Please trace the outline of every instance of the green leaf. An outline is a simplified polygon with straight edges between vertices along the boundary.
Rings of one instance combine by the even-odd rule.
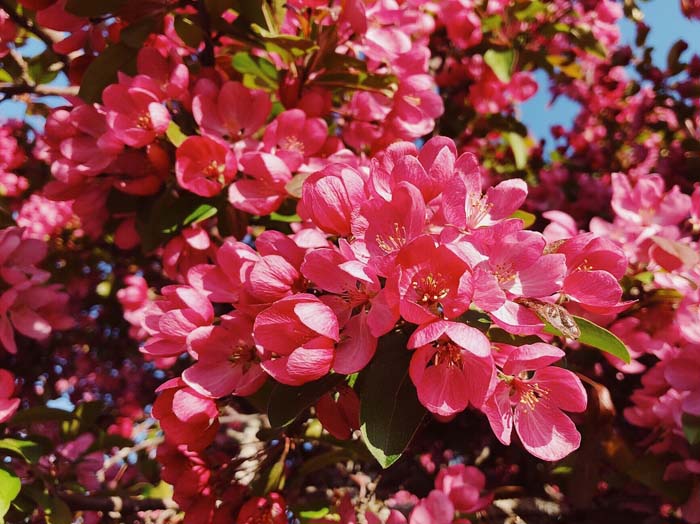
[[[301,219],[298,214],[288,215],[281,215],[277,213],[273,212],[270,216],[270,220],[287,223],[292,223],[301,222]]]
[[[413,437],[426,414],[426,410],[419,401],[408,370],[412,352],[406,349],[407,335],[395,332],[381,338],[375,356],[369,366],[362,371],[358,380],[362,386],[360,392],[360,420],[362,437],[370,452],[383,468],[388,468],[399,459]]]
[[[4,518],[10,507],[12,501],[16,498],[20,491],[21,487],[21,483],[19,477],[12,472],[6,469],[0,467],[0,524],[4,523]]]
[[[510,82],[512,70],[514,64],[515,54],[512,49],[504,50],[488,49],[483,56],[485,62],[490,67],[501,82],[505,83]]]
[[[162,18],[144,17],[134,22],[123,28],[120,32],[120,42],[133,49],[140,50],[140,49],[145,41],[151,33],[156,32],[162,27]]]
[[[580,336],[577,340],[582,344],[599,349],[621,359],[626,363],[630,363],[631,359],[628,349],[622,341],[610,331],[584,318],[576,316],[572,316],[580,330]],[[545,332],[559,336],[563,335],[549,323],[545,327]]]
[[[217,209],[214,201],[200,197],[191,193],[184,193],[180,195],[167,191],[159,197],[151,208],[145,208],[137,216],[136,226],[142,240],[142,249],[147,253],[165,242],[183,228],[189,225],[203,221],[216,215]]]
[[[184,134],[179,126],[175,122],[171,120],[166,131],[166,136],[169,140],[174,146],[179,147],[188,137]]]
[[[270,62],[263,58],[253,57],[250,53],[241,51],[235,54],[232,59],[232,66],[235,70],[244,75],[244,83],[249,87],[259,87],[272,89],[276,89],[278,84],[277,73],[275,66]]]
[[[343,381],[345,375],[333,374],[297,387],[280,384],[276,384],[273,388],[268,402],[267,413],[270,424],[273,428],[280,428],[289,425],[305,410],[314,404],[318,399]]]
[[[93,0],[67,0],[65,7],[66,11],[80,17],[99,17],[108,14],[113,14],[118,11],[121,6],[126,3],[126,0],[101,0],[97,1]]]
[[[694,416],[685,412],[682,417],[683,432],[688,441],[691,446],[693,446],[700,443],[700,416]]]
[[[528,152],[528,148],[524,137],[516,133],[509,132],[509,133],[504,134],[504,137],[509,144],[513,153],[515,164],[518,169],[523,169],[527,166]]]
[[[533,18],[538,14],[547,10],[547,6],[539,0],[534,0],[528,5],[515,13],[515,17],[519,20],[524,20]]]
[[[60,409],[43,406],[37,406],[22,410],[16,413],[11,420],[10,423],[15,426],[20,426],[37,422],[52,421],[62,421],[74,419],[75,415],[71,412]]]
[[[482,30],[484,33],[497,30],[501,28],[503,21],[502,17],[499,15],[494,15],[487,17],[482,20]]]
[[[133,75],[136,71],[136,62],[137,50],[122,43],[117,43],[108,47],[94,60],[90,64],[84,73],[79,92],[79,96],[88,103],[100,102],[104,88],[117,81],[117,72],[122,71]]]
[[[521,210],[516,210],[509,218],[515,218],[520,219],[523,223],[523,228],[526,229],[530,227],[534,224],[536,220],[536,216],[534,214]]]
[[[0,450],[8,451],[18,455],[25,459],[29,463],[36,463],[43,454],[41,447],[38,443],[31,441],[8,438],[0,440]]]

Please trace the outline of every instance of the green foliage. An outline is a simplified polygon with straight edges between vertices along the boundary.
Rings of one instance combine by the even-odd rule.
[[[601,350],[621,359],[626,363],[629,363],[631,359],[628,349],[622,341],[610,331],[582,317],[572,316],[577,325],[581,333],[578,341],[583,344]],[[546,333],[562,336],[561,332],[554,328],[551,324],[547,324],[545,328]]]
[[[502,50],[488,49],[483,56],[485,63],[490,67],[501,82],[506,83],[510,81],[515,59],[515,53],[513,49]]]
[[[19,477],[12,472],[4,468],[0,468],[0,524],[5,522],[4,518],[10,507],[11,502],[16,498],[20,491],[21,485]]]
[[[383,468],[388,468],[400,458],[416,432],[426,413],[425,409],[419,401],[415,388],[409,376],[409,364],[412,353],[406,348],[407,336],[396,332],[385,336],[380,341],[377,353],[367,368],[361,372],[358,381],[361,385],[360,394],[361,407],[360,418],[362,437],[370,452]]]
[[[273,388],[268,401],[267,412],[270,425],[274,428],[282,428],[292,423],[301,413],[314,404],[325,394],[341,383],[345,375],[331,374],[320,379],[300,386],[289,386],[277,383]]]

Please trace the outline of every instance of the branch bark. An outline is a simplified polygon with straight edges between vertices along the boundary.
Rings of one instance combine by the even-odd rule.
[[[211,34],[210,18],[204,0],[197,0],[197,9],[204,36],[205,47],[200,54],[201,64],[207,67],[211,67],[215,65],[215,57],[213,40]]]
[[[67,493],[59,493],[58,495],[69,507],[72,511],[99,511],[107,513],[114,512],[122,514],[131,514],[143,511],[173,509],[177,509],[177,505],[172,500],[160,499],[137,499],[117,497],[104,497]]]
[[[36,85],[5,83],[0,83],[0,92],[6,96],[13,96],[21,94],[35,94],[41,96],[70,96],[77,95],[79,88],[76,86],[54,86],[41,84]]]

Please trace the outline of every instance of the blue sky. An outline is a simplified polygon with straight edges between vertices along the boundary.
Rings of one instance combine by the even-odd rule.
[[[653,54],[655,63],[663,66],[669,49],[677,39],[682,38],[689,44],[689,48],[685,53],[684,58],[694,53],[700,53],[700,21],[691,22],[683,16],[680,10],[680,0],[651,0],[647,2],[641,0],[640,4],[645,16],[646,23],[652,27],[647,42],[655,48]],[[544,73],[538,72],[536,77],[540,85],[538,93],[520,107],[520,116],[536,138],[549,138],[549,128],[555,124],[569,124],[577,112],[577,105],[561,97],[554,105],[549,105],[550,98]],[[14,101],[0,102],[0,120],[10,118],[24,118],[25,104]],[[625,19],[622,20],[622,37],[624,42],[632,44],[635,37],[634,25]],[[43,51],[43,44],[35,39],[28,48],[22,49],[23,53],[31,55]],[[41,127],[42,117],[28,117],[28,121],[36,127]],[[51,104],[60,104],[62,99],[46,97],[45,102]],[[66,85],[65,77],[56,80],[57,85]]]
[[[667,53],[673,44],[679,39],[684,39],[689,45],[683,56],[685,60],[694,53],[700,54],[700,21],[690,21],[682,15],[680,8],[680,0],[652,0],[638,2],[644,14],[645,23],[652,28],[647,39],[647,45],[653,46],[654,63],[661,67],[665,66]],[[520,117],[537,139],[549,137],[549,128],[555,124],[567,125],[578,113],[578,106],[564,98],[559,98],[554,105],[549,106],[550,96],[547,87],[547,75],[539,71],[536,75],[540,88],[535,96],[520,106]],[[623,17],[621,25],[623,42],[633,46],[636,33],[634,24]]]

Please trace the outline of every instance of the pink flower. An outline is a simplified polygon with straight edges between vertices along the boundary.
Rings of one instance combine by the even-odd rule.
[[[198,195],[208,197],[215,196],[221,192],[222,188],[231,182],[236,174],[236,161],[234,153],[230,150],[226,144],[204,136],[190,136],[177,148],[175,170],[178,182],[180,186]]]
[[[580,304],[584,308],[603,313],[618,305],[622,295],[622,289],[618,281],[623,277],[627,267],[627,259],[622,249],[610,240],[598,237],[592,233],[578,235],[565,241],[556,248],[556,252],[566,255],[567,275],[564,279],[562,290],[569,297]]]
[[[221,317],[221,323],[217,326],[206,326],[195,329],[188,337],[188,347],[197,360],[195,364],[184,371],[182,375],[183,381],[200,394],[214,398],[219,398],[232,394],[238,396],[251,395],[260,388],[267,378],[260,365],[252,335],[253,323],[251,319],[236,312]]]
[[[417,74],[403,79],[399,82],[399,86],[394,98],[394,106],[390,117],[389,123],[400,138],[410,139],[429,134],[434,128],[436,118],[443,114],[444,108],[442,99],[436,91],[434,79],[429,75]]]
[[[162,297],[155,301],[145,316],[144,327],[151,336],[143,348],[143,352],[156,357],[176,356],[185,351],[187,337],[199,327],[210,325],[214,317],[213,307],[206,297],[193,288],[186,286],[166,286],[161,289]]]
[[[372,256],[371,263],[380,275],[387,276],[392,272],[391,268],[397,255],[402,248],[424,232],[426,221],[426,206],[420,191],[414,186],[406,182],[401,182],[394,189],[391,202],[387,202],[383,199],[376,197],[368,201],[361,207],[360,215],[353,225],[353,232],[357,238],[364,239],[368,252]]]
[[[513,425],[525,449],[538,458],[549,461],[559,460],[579,447],[580,435],[572,421],[562,411],[582,412],[586,409],[587,397],[580,380],[572,371],[550,365],[565,356],[562,350],[544,343],[536,343],[517,347],[507,346],[503,349],[510,351],[498,375],[499,381],[494,392],[482,408],[497,438],[505,445],[510,444]],[[529,371],[535,371],[528,379]]]
[[[452,319],[459,316],[469,308],[473,289],[468,264],[445,245],[436,245],[432,237],[425,235],[419,237],[402,249],[395,261],[399,268],[398,287],[401,298],[400,305],[400,313],[405,320],[417,324],[422,324],[440,318]]]
[[[657,226],[677,225],[688,216],[691,206],[691,200],[689,196],[682,193],[676,185],[667,194],[664,190],[665,186],[663,178],[659,175],[655,174],[639,177],[634,187],[631,186],[629,178],[621,173],[612,173],[612,180],[613,195],[612,200],[612,206],[618,217],[633,224],[644,226],[659,225]]]
[[[267,126],[263,139],[266,150],[272,152],[286,163],[290,171],[294,172],[301,166],[305,159],[318,153],[323,146],[328,136],[328,128],[324,120],[320,118],[307,118],[306,114],[300,109],[290,109],[279,114],[274,121]]]
[[[439,490],[432,490],[429,495],[418,503],[411,513],[409,520],[409,524],[452,524],[454,517],[455,509],[451,501],[447,495]]]
[[[218,409],[214,401],[201,395],[189,387],[180,378],[174,378],[161,385],[156,391],[161,393],[154,403],[152,413],[154,418],[158,419],[168,441],[174,444],[184,444],[191,450],[201,450],[207,447],[213,440],[219,427]]]
[[[137,341],[146,337],[146,333],[142,326],[146,312],[151,303],[148,284],[142,276],[136,275],[129,275],[124,278],[125,287],[117,291],[117,299],[124,310],[124,318],[131,326],[128,334]]]
[[[684,412],[689,413],[696,416],[700,416],[700,346],[691,346],[684,349],[677,357],[667,361],[664,373],[664,377],[672,387],[680,391],[687,392],[682,401],[682,408]]]
[[[411,378],[417,389],[419,401],[431,412],[444,416],[449,416],[464,410],[470,402],[474,407],[481,407],[488,394],[494,374],[494,369],[489,340],[478,330],[464,324],[439,320],[420,327],[413,333],[408,342],[408,348],[417,348],[411,360],[409,371]]]
[[[253,331],[255,340],[259,346],[263,369],[279,382],[290,385],[299,385],[320,378],[328,373],[332,367],[335,345],[339,338],[339,330],[337,318],[331,309],[312,295],[302,293],[279,300],[256,317]]]
[[[488,189],[485,196],[482,192],[482,179],[479,165],[474,155],[470,153],[464,153],[457,160],[455,164],[455,170],[458,177],[452,181],[453,186],[444,195],[442,206],[442,210],[446,223],[464,229],[473,229],[486,225],[491,225],[508,217],[522,205],[527,195],[527,185],[523,180],[517,179],[506,180]]]
[[[257,152],[244,154],[240,160],[242,172],[249,177],[235,181],[229,188],[228,198],[232,205],[238,209],[252,214],[267,215],[277,210],[287,196],[286,184],[290,181],[292,176],[290,170],[285,162],[277,156],[268,153]]]
[[[476,45],[482,41],[482,33],[481,20],[475,9],[472,0],[448,0],[440,5],[439,15],[440,19],[446,26],[449,39],[456,46],[461,49],[466,49]]]
[[[103,98],[106,111],[106,119],[115,136],[125,144],[137,148],[145,146],[153,142],[157,136],[165,133],[170,122],[170,114],[161,101],[157,94],[159,89],[149,78],[140,75],[131,81],[130,85],[118,84],[112,84],[103,91]]]
[[[435,480],[435,489],[440,490],[448,496],[456,511],[462,513],[473,513],[482,510],[492,502],[494,495],[492,494],[481,496],[486,484],[485,476],[478,468],[461,464],[456,464],[441,469]]]
[[[271,524],[287,524],[286,505],[284,498],[280,494],[273,492],[264,497],[254,497],[247,501],[242,507],[235,522],[237,524],[256,524],[260,523]]]
[[[192,102],[192,111],[195,119],[202,129],[203,134],[231,141],[235,141],[253,135],[264,125],[271,110],[271,103],[268,94],[260,90],[250,90],[238,82],[230,81],[223,84],[219,90],[214,83],[207,79],[203,79],[198,82],[195,88],[195,96]]]
[[[10,419],[17,410],[21,402],[19,398],[12,398],[15,390],[15,383],[13,374],[5,369],[0,369],[0,423],[3,423]]]
[[[309,176],[303,183],[301,200],[298,206],[298,212],[301,218],[313,221],[315,225],[329,234],[348,237],[351,232],[351,219],[358,211],[360,206],[367,200],[369,196],[365,187],[366,177],[362,173],[347,165],[341,164],[332,164]]]

